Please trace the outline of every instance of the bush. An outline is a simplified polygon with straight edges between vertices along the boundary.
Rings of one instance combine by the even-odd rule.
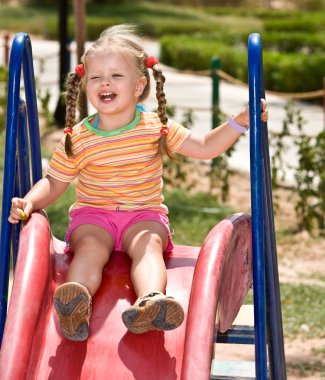
[[[302,92],[318,90],[322,87],[323,80],[325,73],[325,54],[306,55],[294,53],[284,53],[264,52],[264,65],[265,87],[270,90],[286,92]]]
[[[286,180],[285,172],[290,168],[295,170],[294,174],[296,195],[295,199],[295,208],[298,224],[300,230],[314,231],[318,229],[321,234],[325,234],[325,157],[324,153],[325,149],[325,133],[323,130],[314,137],[310,137],[304,133],[303,128],[306,122],[301,115],[301,110],[297,109],[291,101],[286,106],[286,117],[283,123],[283,128],[281,132],[272,138],[271,145],[273,147],[272,164],[272,185],[276,191],[279,187],[280,183]],[[299,136],[295,136],[293,142],[297,150],[297,161],[295,166],[285,161],[285,154],[288,150],[288,136],[293,138],[292,131],[296,128],[300,131]]]
[[[207,39],[202,36],[197,37],[183,36],[171,36],[160,38],[161,50],[161,61],[168,65],[181,69],[202,70],[210,69],[211,56],[219,56],[221,63],[221,69],[234,77],[247,83],[247,50],[245,45],[241,44],[233,46],[216,41]],[[291,53],[271,52],[265,51],[263,55],[265,85],[268,90],[283,92],[303,92],[317,90],[322,87],[323,79],[325,75],[325,54],[313,54],[307,55],[295,53]]]
[[[264,21],[264,28],[265,32],[283,31],[292,32],[298,32],[315,33],[324,31],[325,17],[325,13],[322,12],[318,13],[312,13],[306,14],[300,13],[296,13],[294,17],[289,17],[281,19],[277,19],[267,20]]]
[[[323,33],[314,34],[316,33],[308,34],[301,32],[294,32],[289,34],[286,32],[272,32],[268,33],[263,33],[263,47],[268,50],[287,52],[298,52],[302,54],[320,53],[325,51],[325,41]]]
[[[237,70],[242,71],[242,69],[237,67],[242,65],[246,55],[244,50],[233,49],[229,46],[220,42],[198,38],[192,38],[184,35],[179,37],[171,36],[164,37],[160,39],[161,54],[160,58],[162,62],[179,69],[205,70],[210,68],[211,57],[217,55],[222,61],[222,68],[226,71],[233,75],[238,75]]]

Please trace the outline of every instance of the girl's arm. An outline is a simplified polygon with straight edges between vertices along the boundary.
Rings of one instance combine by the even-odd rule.
[[[215,129],[212,130],[204,136],[200,136],[192,133],[190,137],[185,141],[177,153],[190,157],[200,159],[212,159],[222,154],[234,144],[240,136],[242,134],[235,130],[226,122]],[[234,117],[233,118],[235,122],[241,126],[248,128],[249,122],[249,115],[247,108]],[[262,100],[262,112],[261,119],[265,122],[268,118],[267,106],[265,100]]]
[[[35,184],[32,189],[28,192],[24,198],[13,198],[10,213],[10,215],[8,219],[10,223],[17,224],[20,220],[27,219],[33,211],[45,208],[51,204],[61,195],[62,195],[69,185],[69,182],[63,182],[56,179],[50,176],[46,176]]]

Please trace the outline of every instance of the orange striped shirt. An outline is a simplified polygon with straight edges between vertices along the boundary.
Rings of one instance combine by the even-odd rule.
[[[156,113],[148,112],[141,112],[137,110],[135,119],[128,125],[113,131],[103,131],[93,128],[89,121],[93,116],[86,118],[73,128],[72,136],[73,158],[68,158],[65,152],[64,145],[65,136],[60,142],[52,158],[46,174],[64,182],[70,182],[76,178],[78,179],[76,187],[76,201],[69,210],[88,206],[102,208],[108,210],[119,210],[124,211],[147,210],[168,213],[168,209],[163,203],[162,186],[163,188],[162,172],[163,168],[162,159],[158,153],[158,143],[161,136],[160,131],[161,123]],[[181,125],[173,121],[169,121],[168,125],[170,129],[167,138],[168,143],[172,152],[176,152],[190,135],[190,131]]]

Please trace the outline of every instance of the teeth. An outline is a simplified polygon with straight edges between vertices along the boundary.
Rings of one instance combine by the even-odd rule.
[[[101,92],[100,97],[105,100],[109,100],[113,98],[115,94],[111,92],[104,92],[106,93],[102,93]]]

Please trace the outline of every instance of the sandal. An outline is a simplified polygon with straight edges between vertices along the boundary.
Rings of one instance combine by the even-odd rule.
[[[133,306],[125,310],[122,314],[122,319],[128,330],[135,334],[139,334],[154,330],[161,330],[166,331],[174,329],[180,326],[184,318],[184,312],[180,304],[172,297],[168,297],[159,292],[154,292],[138,298]]]
[[[76,282],[70,282],[59,286],[56,290],[54,296],[54,306],[59,318],[60,326],[63,337],[69,340],[76,341],[83,341],[87,339],[89,334],[89,321],[91,314],[91,297],[86,287]]]

